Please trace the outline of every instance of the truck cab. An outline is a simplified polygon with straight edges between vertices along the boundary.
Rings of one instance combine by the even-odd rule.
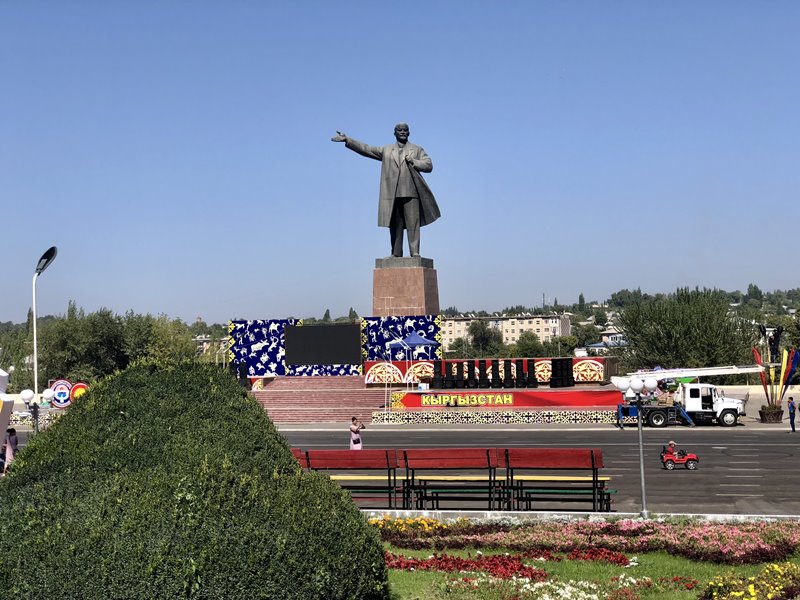
[[[746,415],[744,400],[724,397],[714,385],[706,383],[690,383],[681,385],[676,396],[677,401],[681,403],[685,411],[695,423],[705,423],[716,422],[723,426],[735,426],[739,418]]]

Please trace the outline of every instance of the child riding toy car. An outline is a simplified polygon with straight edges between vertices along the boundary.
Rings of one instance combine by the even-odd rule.
[[[670,441],[667,446],[662,447],[661,458],[663,467],[668,470],[673,470],[676,465],[683,464],[687,470],[695,470],[699,462],[699,458],[696,454],[688,452],[684,450],[676,450],[676,445],[674,441]]]

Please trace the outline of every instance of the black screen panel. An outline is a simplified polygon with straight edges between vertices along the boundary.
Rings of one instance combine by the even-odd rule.
[[[360,324],[350,324],[324,325],[286,326],[284,331],[285,337],[285,363],[291,365],[321,365],[344,364],[361,364],[362,358]]]

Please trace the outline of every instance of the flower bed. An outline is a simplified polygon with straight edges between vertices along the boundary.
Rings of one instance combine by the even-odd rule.
[[[709,583],[700,598],[704,600],[724,600],[738,598],[762,598],[772,600],[791,600],[800,596],[800,566],[792,563],[784,563],[782,564],[769,564],[755,577],[744,578],[731,573],[717,577]]]
[[[800,598],[799,527],[797,522],[772,520],[732,523],[716,523],[697,520],[559,520],[530,523],[507,521],[467,521],[440,522],[430,518],[394,519],[383,518],[370,521],[380,530],[383,540],[395,547],[385,555],[387,567],[396,571],[436,571],[444,573],[444,597],[435,593],[430,597],[537,600],[553,598],[623,600],[646,598],[698,598],[702,600],[727,600],[738,598],[789,600]],[[403,548],[415,552],[431,549],[433,554],[424,558],[403,556],[395,550]],[[644,553],[649,566],[640,577],[634,574],[642,568],[633,554]],[[733,565],[738,569],[716,575],[714,565]],[[594,563],[586,568],[566,566],[570,561]],[[696,574],[697,570],[704,572],[702,584],[692,577],[678,573]],[[658,564],[673,565],[671,573],[652,566]]]
[[[636,553],[662,551],[687,558],[722,564],[755,564],[786,559],[800,547],[800,529],[794,521],[767,521],[732,523],[715,523],[703,521],[664,522],[638,520],[609,521],[583,520],[538,522],[534,524],[505,524],[473,522],[463,520],[448,524],[396,527],[381,527],[381,534],[384,541],[401,548],[438,550],[474,548],[479,549],[506,549],[520,551],[535,549],[546,549],[557,552],[570,552],[576,549],[603,549],[626,553]]]
[[[410,570],[429,570],[449,572],[483,572],[500,579],[524,578],[530,581],[542,581],[547,578],[546,573],[540,569],[524,564],[520,555],[491,555],[487,556],[479,555],[475,558],[463,558],[446,555],[434,555],[425,559],[419,559],[403,557],[386,552],[386,563],[388,568]]]

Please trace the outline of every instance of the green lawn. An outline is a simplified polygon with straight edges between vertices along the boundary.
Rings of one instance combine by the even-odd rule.
[[[728,573],[747,577],[757,574],[765,565],[730,566],[693,561],[661,552],[637,555],[637,566],[625,567],[594,561],[579,561],[563,560],[559,562],[525,561],[542,569],[548,574],[548,581],[583,581],[597,583],[603,591],[609,591],[619,586],[612,581],[620,576],[639,580],[647,577],[653,582],[649,587],[642,584],[631,587],[633,594],[626,592],[616,592],[611,598],[628,599],[697,599],[713,577]],[[447,585],[447,581],[459,575],[425,571],[407,571],[391,569],[389,578],[393,600],[457,600],[464,599],[503,600],[569,596],[550,596],[527,594],[518,594],[507,587],[501,586],[497,589],[454,590]],[[396,554],[410,557],[425,558],[431,555],[429,550],[419,551],[396,548],[387,544],[386,549]],[[476,551],[445,551],[446,554],[464,557],[476,555]],[[681,587],[690,578],[698,582],[694,589],[689,590]],[[790,561],[800,565],[800,555],[795,555]],[[596,593],[585,598],[603,598],[608,597]],[[678,582],[663,582],[674,577],[684,578]],[[503,551],[489,551],[484,554],[503,554]]]

